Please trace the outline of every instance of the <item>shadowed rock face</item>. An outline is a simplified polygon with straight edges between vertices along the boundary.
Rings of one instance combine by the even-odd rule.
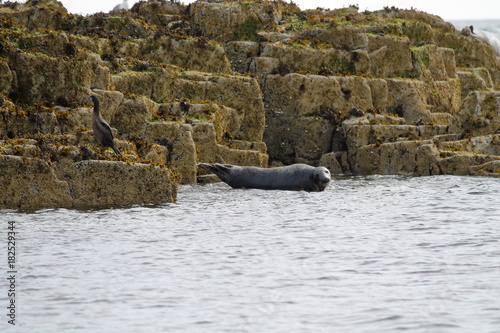
[[[139,2],[129,10],[83,16],[69,14],[60,2],[53,0],[32,0],[24,4],[12,3],[0,5],[0,155],[17,156],[38,160],[52,169],[57,180],[64,182],[76,163],[89,160],[107,160],[123,169],[126,163],[141,163],[172,169],[170,182],[197,183],[197,163],[214,163],[263,167],[269,165],[301,163],[326,166],[336,173],[421,175],[451,173],[498,176],[498,131],[500,64],[491,46],[474,37],[462,34],[436,16],[412,10],[385,10],[359,13],[355,7],[326,10],[301,11],[296,5],[282,2],[198,1],[188,6],[177,3],[160,1]],[[116,128],[114,143],[124,154],[118,157],[109,150],[98,149],[93,133],[88,97],[92,90],[100,97],[100,115]],[[102,182],[100,193],[112,203],[110,184]],[[43,206],[60,205],[56,197],[47,201],[32,200]],[[481,142],[480,151],[463,141]],[[3,167],[18,163],[8,158]],[[54,193],[61,193],[52,185]]]

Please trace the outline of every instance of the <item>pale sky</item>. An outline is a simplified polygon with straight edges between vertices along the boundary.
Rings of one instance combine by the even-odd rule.
[[[430,0],[340,0],[293,0],[302,10],[320,7],[333,9],[340,8],[353,4],[358,4],[360,11],[369,10],[379,10],[386,6],[393,6],[404,9],[415,8],[419,10],[438,15],[445,20],[451,20],[500,19],[500,0],[458,0],[456,1]],[[88,14],[101,11],[108,12],[123,0],[60,0],[71,13]],[[129,0],[130,7],[140,0]],[[182,3],[187,4],[195,0],[181,0]]]

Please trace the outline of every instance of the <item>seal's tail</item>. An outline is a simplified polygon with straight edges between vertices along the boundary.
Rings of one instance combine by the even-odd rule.
[[[207,170],[216,175],[223,181],[227,183],[229,181],[230,177],[230,170],[235,166],[224,164],[219,164],[217,163],[213,164],[201,163],[197,165],[202,169]]]
[[[205,170],[211,171],[211,169],[212,165],[210,164],[204,163],[200,163],[199,162],[198,167]]]
[[[225,165],[217,163],[213,164],[203,163],[199,163],[198,166],[200,168],[211,172],[216,174],[217,175],[222,172],[226,172],[233,166],[229,165]]]

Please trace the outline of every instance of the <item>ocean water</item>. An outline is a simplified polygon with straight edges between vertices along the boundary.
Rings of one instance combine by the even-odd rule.
[[[500,178],[437,176],[429,177],[369,176],[364,177],[335,177],[326,191],[317,193],[252,190],[234,190],[222,183],[199,186],[181,186],[177,204],[97,210],[42,210],[29,214],[0,210],[3,278],[0,287],[0,332],[365,332],[500,332]],[[7,324],[7,224],[14,220],[16,228],[16,327]]]

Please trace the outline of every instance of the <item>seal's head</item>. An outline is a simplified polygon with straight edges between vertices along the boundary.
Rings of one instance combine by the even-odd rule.
[[[323,167],[317,167],[313,174],[311,176],[315,186],[318,188],[318,191],[323,191],[327,186],[331,180],[331,174],[329,170],[327,168]]]

